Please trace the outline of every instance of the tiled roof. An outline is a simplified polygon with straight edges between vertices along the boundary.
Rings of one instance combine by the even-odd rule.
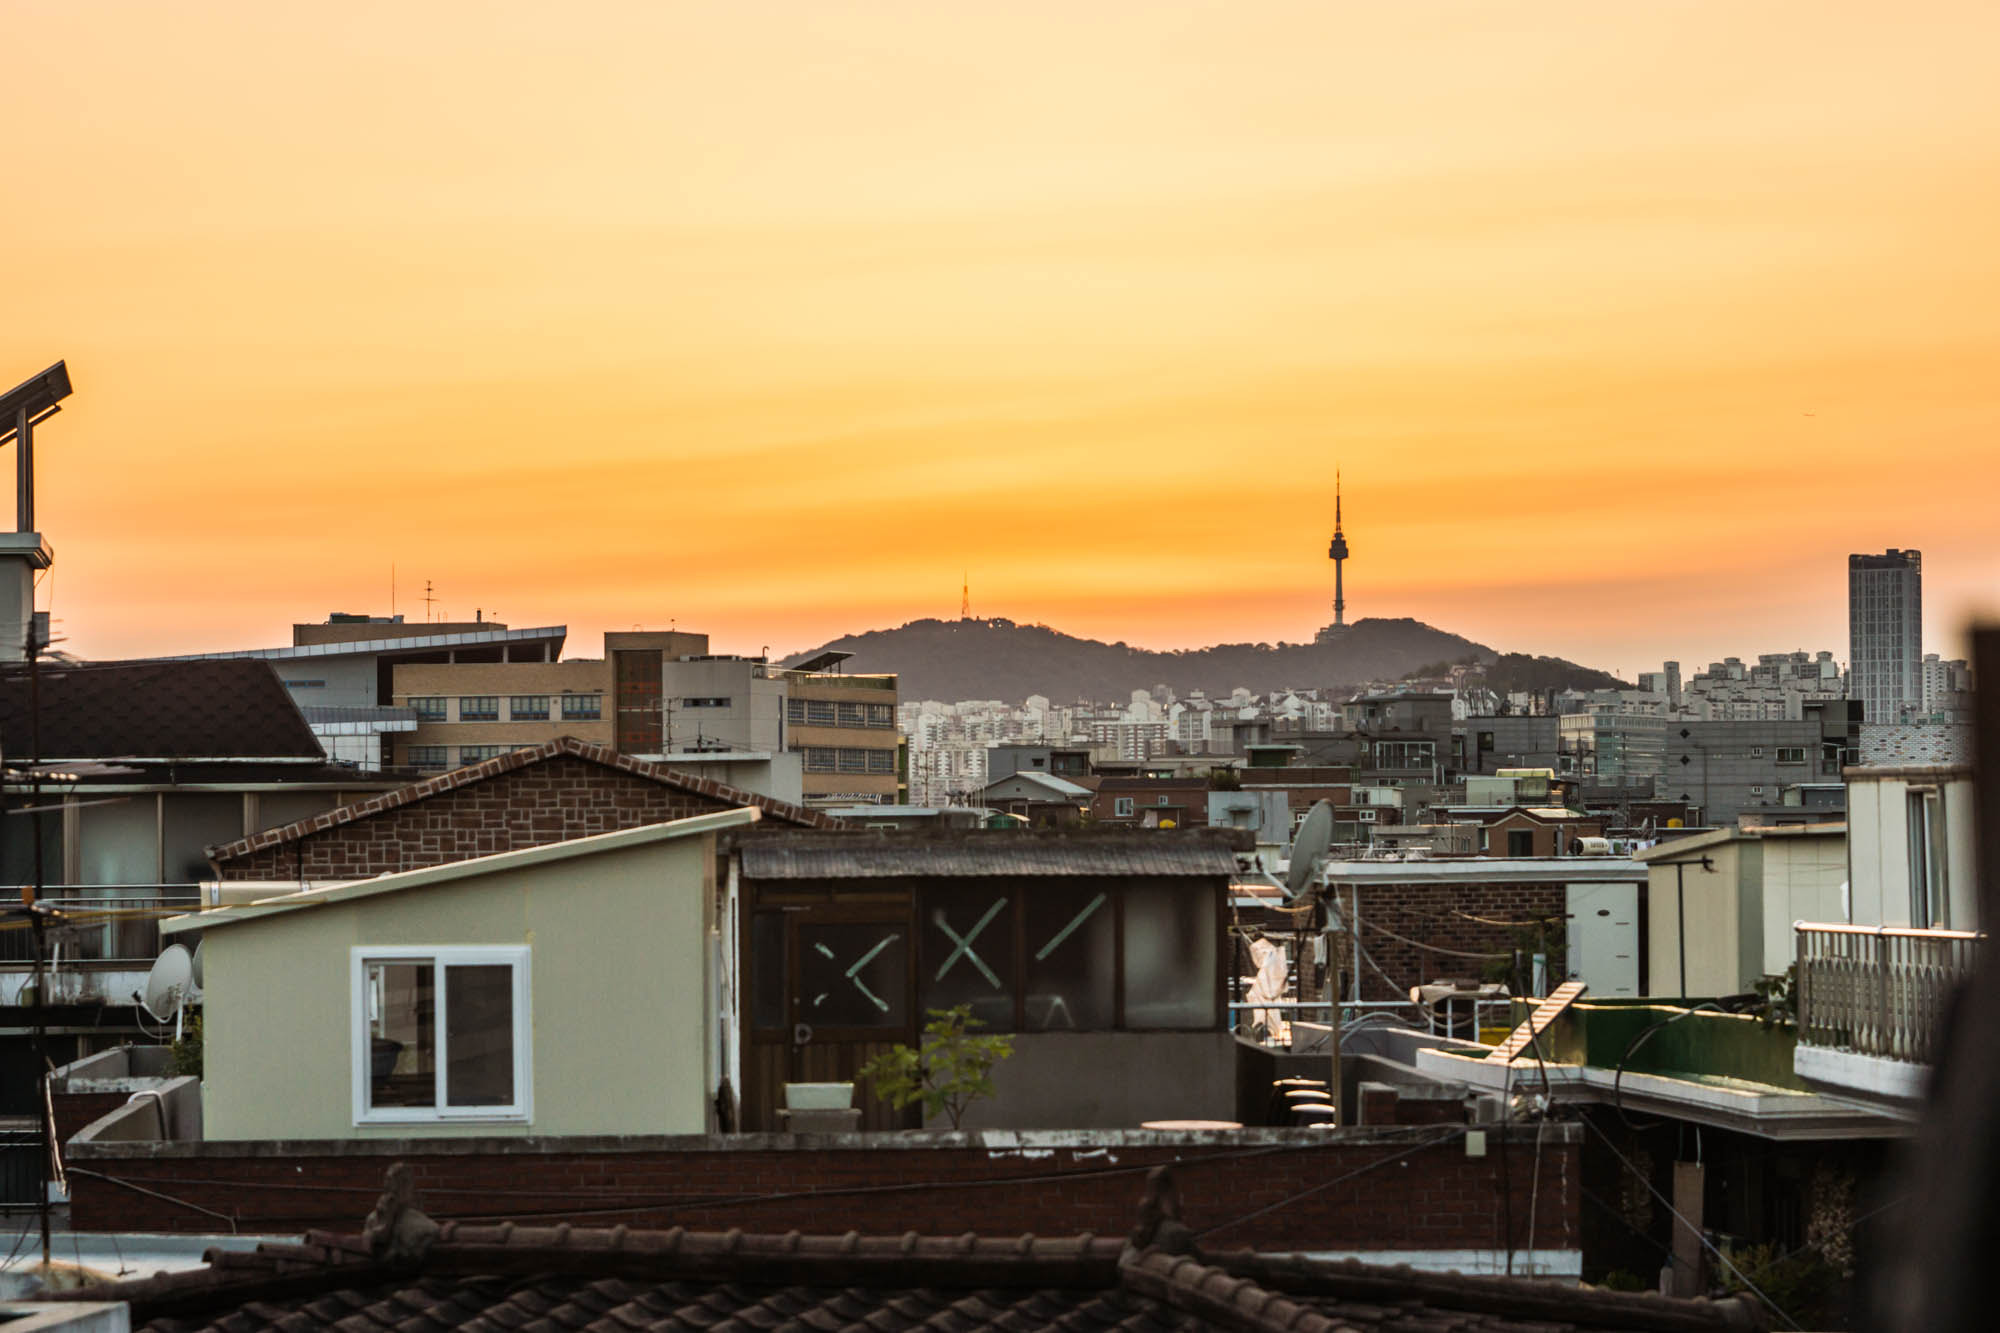
[[[908,837],[850,834],[834,837],[800,835],[748,838],[741,845],[743,875],[753,879],[837,879],[954,876],[1235,876],[1238,865],[1228,840],[1196,832],[1183,835],[1154,831],[1107,834],[1042,836],[1012,830],[967,833],[951,838],[920,839]]]
[[[1053,794],[1065,798],[1088,795],[1091,790],[1062,777],[1035,770],[1019,770],[987,785],[987,791],[1008,781],[1017,779],[1043,787]]]
[[[206,850],[213,860],[230,860],[351,823],[562,756],[574,757],[729,804],[756,807],[770,819],[806,828],[835,829],[842,826],[837,820],[820,812],[616,752],[609,747],[564,736],[415,783]]]
[[[1966,765],[1972,762],[1972,727],[1961,723],[1923,723],[1909,724],[1864,722],[1859,727],[1858,766],[1863,768],[1926,765]]]
[[[39,754],[46,759],[139,759],[184,760],[248,759],[325,760],[324,750],[271,665],[256,661],[186,661],[133,663],[45,664],[39,669]],[[0,671],[0,749],[14,762],[31,754],[30,672],[21,664]]]
[[[544,1333],[664,1333],[668,1330],[871,1330],[875,1333],[1064,1330],[1068,1333],[1188,1333],[1204,1329],[1251,1333],[1558,1333],[1568,1330],[1751,1330],[1765,1327],[1743,1297],[1714,1302],[1614,1293],[1522,1280],[1419,1273],[1406,1268],[1235,1255],[1212,1259],[1105,1238],[803,1236],[444,1224],[415,1257],[377,1254],[362,1237],[312,1233],[299,1245],[264,1245],[252,1252],[210,1251],[205,1269],[82,1289],[53,1299],[130,1302],[134,1330],[156,1333],[431,1333],[447,1328]]]
[[[1113,775],[1104,777],[1097,789],[1101,792],[1130,791],[1147,792],[1162,792],[1181,789],[1208,789],[1207,777],[1190,776],[1186,777],[1133,777]]]

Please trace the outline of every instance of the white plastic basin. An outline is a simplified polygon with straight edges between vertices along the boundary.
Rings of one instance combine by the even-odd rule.
[[[786,1105],[789,1110],[841,1110],[851,1107],[854,1085],[850,1082],[826,1082],[822,1083],[788,1083],[784,1085]]]

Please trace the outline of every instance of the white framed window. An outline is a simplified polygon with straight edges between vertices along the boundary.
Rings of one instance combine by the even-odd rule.
[[[466,1121],[528,1122],[532,1117],[532,1096],[529,950],[526,946],[370,947],[351,949],[352,1068],[353,1118],[356,1125]]]
[[[1764,747],[1760,746],[1751,746],[1749,753],[1749,757],[1755,759],[1764,757]]]
[[[1114,802],[1114,817],[1130,817],[1134,811],[1134,802],[1132,797],[1115,797]]]

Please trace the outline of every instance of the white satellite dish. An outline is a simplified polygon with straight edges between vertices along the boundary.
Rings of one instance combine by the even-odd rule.
[[[1291,845],[1287,874],[1287,886],[1292,896],[1296,896],[1303,891],[1316,873],[1319,860],[1329,848],[1335,831],[1334,809],[1328,801],[1322,800],[1315,803],[1303,820]]]
[[[184,946],[175,943],[163,951],[150,970],[140,1002],[143,1008],[156,1020],[164,1023],[171,1018],[175,1025],[175,1040],[180,1039],[182,1011],[193,985],[194,968],[192,956]]]
[[[199,994],[204,985],[203,955],[203,942],[198,941],[193,951],[191,959],[191,979],[195,995]]]

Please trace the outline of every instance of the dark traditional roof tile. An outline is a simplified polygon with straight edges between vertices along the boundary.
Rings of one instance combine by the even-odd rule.
[[[38,672],[39,756],[48,759],[133,759],[193,760],[324,759],[326,754],[283,682],[267,662],[243,660],[190,661],[43,665]],[[33,754],[30,672],[23,664],[0,669],[0,747],[12,762]]]
[[[1561,1333],[1565,1330],[1630,1330],[1660,1333],[1763,1329],[1755,1307],[1742,1300],[1686,1301],[1520,1280],[1417,1272],[1407,1268],[1234,1254],[1211,1259],[1084,1237],[1020,1238],[807,1236],[445,1224],[415,1269],[376,1260],[354,1238],[313,1234],[304,1245],[264,1245],[248,1254],[212,1255],[209,1269],[83,1289],[54,1299],[127,1300],[141,1333],[625,1333],[666,1333],[670,1330],[871,1333],[1046,1333],[1193,1333]]]

